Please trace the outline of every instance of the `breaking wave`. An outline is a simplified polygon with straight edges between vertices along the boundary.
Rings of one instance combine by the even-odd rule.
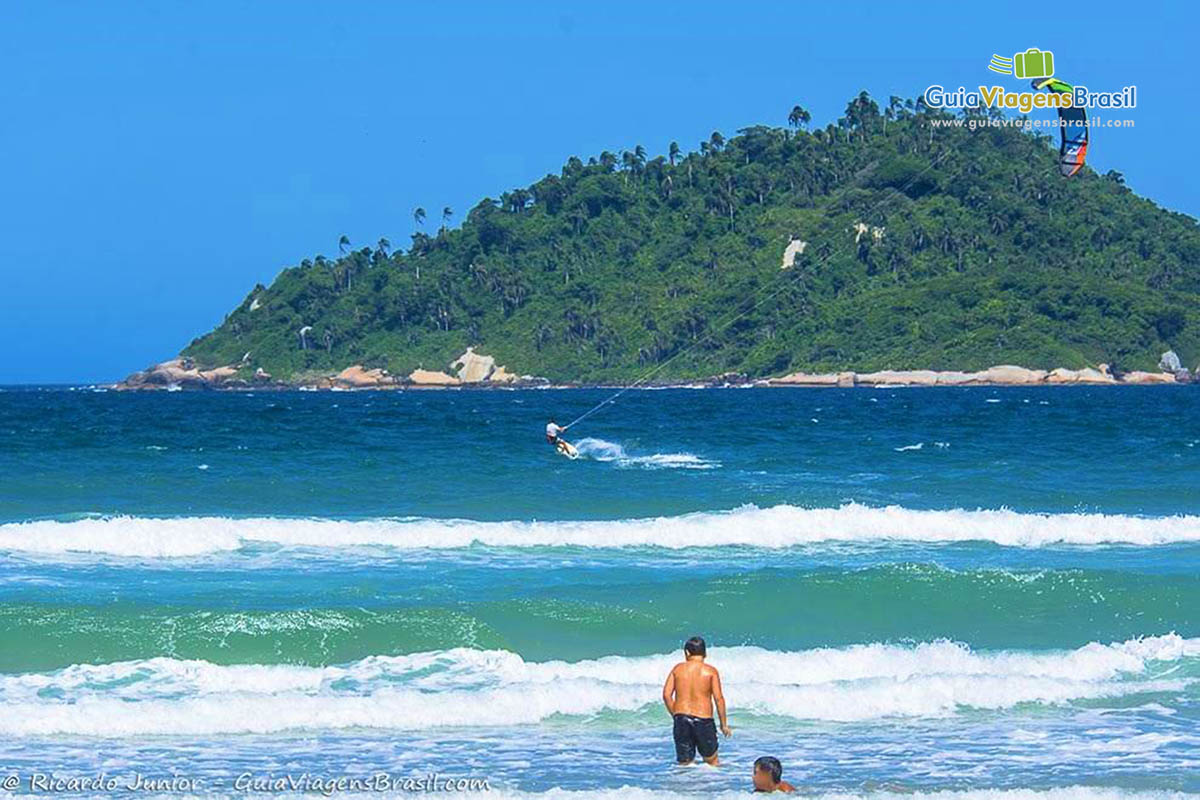
[[[46,554],[86,553],[135,558],[195,557],[266,545],[284,548],[386,547],[400,549],[448,549],[479,545],[499,547],[680,548],[732,546],[782,548],[825,542],[925,542],[940,543],[980,541],[1011,547],[1127,545],[1153,546],[1200,541],[1200,516],[1145,517],[1092,513],[1044,514],[997,510],[914,510],[896,506],[874,507],[850,503],[840,507],[811,509],[785,505],[763,508],[749,505],[729,511],[622,520],[485,522],[459,519],[389,518],[362,520],[203,517],[159,518],[117,516],[66,521],[33,521],[0,525],[0,551]]]
[[[678,658],[673,654],[638,657],[613,656],[577,662],[528,662],[510,651],[457,649],[398,656],[372,656],[344,666],[234,665],[160,658],[100,665],[77,665],[53,672],[0,676],[0,735],[25,736],[64,733],[106,737],[151,734],[267,733],[314,729],[417,729],[535,724],[553,716],[591,717],[601,713],[640,714],[658,711],[662,678]],[[709,659],[721,669],[730,707],[743,716],[780,716],[803,720],[856,721],[888,717],[947,716],[975,709],[1010,709],[1018,705],[1053,706],[1082,701],[1120,706],[1161,701],[1200,683],[1200,641],[1171,634],[1105,645],[1093,643],[1072,651],[1030,652],[1022,651],[976,652],[959,643],[939,641],[910,646],[879,644],[785,652],[748,647],[714,648]]]

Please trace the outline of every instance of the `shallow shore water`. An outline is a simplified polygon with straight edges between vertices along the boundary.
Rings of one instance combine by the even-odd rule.
[[[1152,388],[973,387],[824,392],[663,390],[628,392],[571,433],[583,456],[569,462],[543,442],[547,418],[572,419],[610,395],[601,389],[482,392],[106,392],[24,389],[0,394],[0,774],[183,776],[197,781],[188,794],[240,794],[238,776],[428,776],[486,779],[499,796],[656,798],[744,793],[754,757],[772,753],[785,763],[785,777],[815,796],[930,794],[948,798],[1159,798],[1200,791],[1200,393]],[[735,736],[722,742],[722,769],[677,769],[659,689],[682,639],[703,633],[724,679]]]

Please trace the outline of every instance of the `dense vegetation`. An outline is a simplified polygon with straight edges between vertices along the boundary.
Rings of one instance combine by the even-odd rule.
[[[754,126],[727,140],[716,132],[693,153],[671,144],[667,155],[649,158],[643,148],[568,160],[560,174],[480,202],[455,230],[447,208],[434,235],[418,229],[407,252],[391,252],[388,242],[353,250],[343,236],[339,258],[318,257],[282,272],[270,287],[257,286],[216,330],[194,341],[184,352],[203,366],[242,362],[286,378],[362,363],[404,374],[419,366],[441,370],[469,344],[516,371],[562,380],[627,380],[662,365],[658,378],[677,378],[738,371],[760,376],[798,369],[979,368],[998,363],[1077,367],[1106,361],[1121,368],[1151,368],[1170,346],[1190,365],[1200,356],[1200,237],[1195,218],[1164,210],[1130,192],[1118,173],[1083,172],[1068,181],[1057,174],[1056,139],[1010,127],[965,128],[945,125],[952,116],[894,96],[884,112],[865,92],[852,100],[839,123],[809,133],[803,108],[794,108],[787,128]],[[809,243],[790,270],[781,270],[781,256],[792,235]],[[413,219],[423,229],[426,214],[418,208]],[[859,235],[858,223],[883,230]],[[1103,129],[1093,136],[1093,147],[1103,147]],[[990,119],[972,112],[966,121]]]

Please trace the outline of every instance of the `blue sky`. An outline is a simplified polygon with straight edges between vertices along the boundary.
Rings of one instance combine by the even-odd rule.
[[[973,86],[1005,81],[985,70],[989,57],[1035,46],[1054,51],[1059,75],[1097,89],[1139,86],[1135,129],[1094,133],[1089,162],[1099,170],[1120,169],[1133,189],[1171,209],[1200,214],[1189,138],[1197,123],[1195,41],[1200,12],[1186,3],[1093,3],[1039,9],[1020,3],[963,4],[701,3],[652,5],[609,1],[602,3],[221,3],[7,3],[0,38],[0,166],[0,383],[108,381],[171,355],[220,321],[257,282],[269,283],[281,268],[318,253],[334,254],[343,232],[356,244],[409,241],[414,207],[424,206],[434,221],[447,204],[460,216],[481,198],[558,171],[566,158],[643,145],[654,155],[675,139],[688,150],[716,129],[728,134],[753,123],[782,124],[795,102],[807,106],[821,125],[839,115],[849,97],[864,88],[879,98],[916,95],[931,83]]]

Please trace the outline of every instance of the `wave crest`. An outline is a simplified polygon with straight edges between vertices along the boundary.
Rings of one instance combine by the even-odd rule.
[[[219,666],[206,662],[160,658],[103,665],[79,665],[48,673],[0,676],[0,735],[24,736],[63,733],[102,736],[157,734],[269,733],[287,730],[356,728],[413,729],[533,724],[554,716],[591,716],[604,712],[644,713],[657,707],[662,679],[678,657],[671,654],[640,657],[613,656],[578,662],[528,662],[510,651],[458,649],[399,656],[374,656],[343,666],[317,667],[249,665]],[[732,713],[850,722],[892,716],[947,716],[969,709],[1006,709],[1021,704],[1057,705],[1150,693],[1180,693],[1199,681],[1200,640],[1171,635],[1055,652],[977,652],[953,642],[931,642],[909,647],[881,644],[791,652],[770,651],[752,647],[713,648],[710,658],[721,671]]]
[[[680,516],[602,521],[533,521],[483,522],[470,520],[417,518],[359,520],[200,517],[180,518],[112,517],[66,521],[35,521],[0,525],[0,551],[46,554],[86,553],[135,558],[195,557],[265,545],[289,548],[385,547],[399,549],[452,549],[478,545],[504,547],[668,548],[739,546],[758,548],[783,548],[827,542],[920,542],[943,543],[982,541],[1013,547],[1037,547],[1057,544],[1154,546],[1200,541],[1200,516],[1148,517],[1084,513],[1056,514],[1023,513],[1007,510],[914,510],[896,506],[874,507],[851,503],[839,507],[810,509],[787,505],[764,508],[748,505],[731,511],[694,513]]]

